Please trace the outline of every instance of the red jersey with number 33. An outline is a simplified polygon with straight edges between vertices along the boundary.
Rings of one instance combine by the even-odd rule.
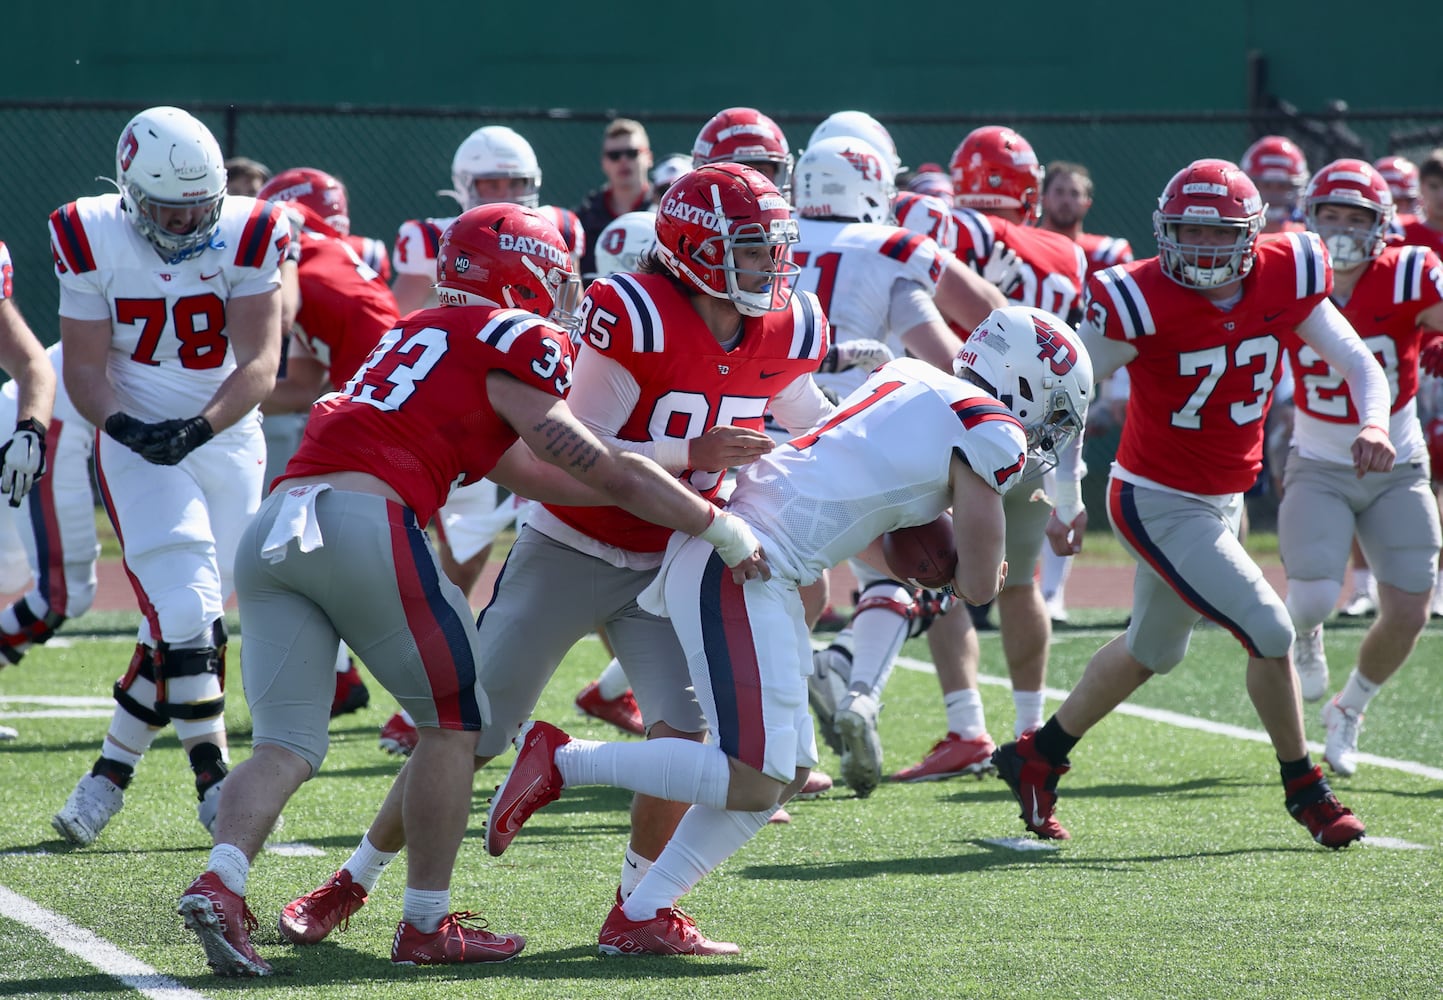
[[[1253,268],[1242,281],[1242,299],[1228,311],[1170,279],[1156,257],[1107,269],[1090,277],[1084,309],[1086,326],[1108,338],[1131,344],[1139,353],[1127,366],[1132,384],[1117,461],[1125,471],[1180,491],[1209,495],[1243,492],[1254,484],[1262,462],[1264,418],[1280,370],[1281,342],[1332,290],[1332,276],[1326,252],[1314,234],[1301,232],[1258,242]]]
[[[696,438],[712,426],[729,425],[762,430],[764,412],[774,395],[795,380],[815,371],[831,346],[828,323],[814,295],[796,291],[787,310],[744,319],[741,339],[729,350],[721,346],[686,296],[665,276],[622,273],[593,281],[582,304],[583,351],[596,351],[624,367],[637,382],[640,395],[616,437],[631,441]],[[659,552],[665,549],[671,529],[652,524],[616,507],[567,507],[547,505],[547,509],[569,526],[607,544],[634,552]],[[708,499],[715,497],[723,481],[720,473],[689,470],[680,477]]]
[[[569,334],[543,317],[517,310],[484,306],[447,306],[414,312],[384,336],[364,364],[342,390],[322,396],[313,407],[302,444],[278,480],[343,471],[367,472],[391,485],[423,524],[430,520],[454,486],[473,483],[486,476],[519,435],[490,407],[485,385],[488,372],[499,369],[549,395],[563,399],[569,388],[573,356]]]

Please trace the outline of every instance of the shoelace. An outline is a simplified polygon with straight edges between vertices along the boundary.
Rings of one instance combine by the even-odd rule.
[[[1362,714],[1342,707],[1334,701],[1334,716],[1343,739],[1349,747],[1356,747],[1361,723],[1363,718]]]
[[[493,938],[497,936],[487,930],[489,924],[487,920],[478,913],[471,911],[458,911],[447,915],[438,928],[438,932],[448,929],[453,926],[458,930],[470,930],[482,932]]]
[[[355,896],[360,888],[354,881],[347,886],[342,885],[336,880],[332,880],[319,888],[312,894],[311,905],[306,908],[308,912],[315,909],[323,903],[330,908],[329,898],[335,896]],[[345,911],[340,922],[337,926],[340,930],[348,930],[349,919],[353,912],[342,902],[339,907]]]

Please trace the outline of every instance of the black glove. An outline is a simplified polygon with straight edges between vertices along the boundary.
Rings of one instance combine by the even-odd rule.
[[[140,444],[149,425],[123,412],[117,412],[112,414],[106,419],[104,427],[106,431],[114,440],[134,450],[138,450]]]
[[[16,508],[37,479],[45,472],[46,442],[46,427],[33,417],[17,422],[14,434],[0,449],[0,492],[9,493],[9,505]]]
[[[146,460],[159,465],[176,465],[195,449],[205,444],[215,435],[208,420],[201,415],[189,418],[178,418],[142,425],[145,429],[140,444],[130,446]]]

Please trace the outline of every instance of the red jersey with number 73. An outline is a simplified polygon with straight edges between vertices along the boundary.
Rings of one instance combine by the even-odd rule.
[[[1168,278],[1156,257],[1100,271],[1088,280],[1084,322],[1093,332],[1132,345],[1139,353],[1127,366],[1132,384],[1116,463],[1126,472],[1183,492],[1220,496],[1250,489],[1261,469],[1265,416],[1281,369],[1280,339],[1302,322],[1332,290],[1332,275],[1326,252],[1314,233],[1294,233],[1258,242],[1254,265],[1242,282],[1242,299],[1229,310]]]
[[[545,318],[519,310],[482,306],[447,306],[415,312],[386,334],[343,390],[322,396],[313,407],[302,444],[278,480],[343,471],[366,471],[392,486],[421,523],[428,523],[454,486],[472,484],[487,475],[519,435],[491,408],[486,392],[486,376],[498,369],[547,394],[563,399],[569,388],[573,356],[569,334]]]

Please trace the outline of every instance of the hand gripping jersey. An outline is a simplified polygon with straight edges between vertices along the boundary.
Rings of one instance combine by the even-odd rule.
[[[113,329],[107,370],[122,410],[145,422],[196,415],[236,367],[226,334],[226,303],[231,299],[264,293],[280,285],[279,265],[290,245],[291,229],[280,206],[241,196],[225,197],[218,227],[207,250],[176,264],[165,263],[125,216],[119,194],[77,199],[50,215],[52,255],[61,290],[60,315],[78,320],[110,320]]]
[[[13,262],[8,248],[4,242],[0,240],[0,299],[7,299],[13,297]]]
[[[816,294],[830,325],[834,342],[866,338],[885,341],[897,357],[906,353],[899,336],[906,330],[892,330],[888,323],[892,289],[897,281],[911,281],[934,296],[945,265],[941,250],[933,238],[898,227],[870,223],[797,219],[801,240],[792,247],[792,260],[802,268],[796,287]],[[866,373],[839,373],[817,379],[846,394],[858,385]]]
[[[369,473],[391,485],[423,524],[428,523],[454,486],[468,485],[484,477],[519,436],[490,408],[485,389],[486,373],[497,368],[549,394],[563,399],[569,387],[573,356],[568,334],[542,317],[518,310],[483,306],[448,306],[415,312],[386,334],[344,389],[324,396],[313,406],[302,444],[279,480],[351,470]]]
[[[931,521],[951,505],[950,460],[955,452],[1000,495],[1018,482],[1026,460],[1026,439],[1021,424],[1007,407],[973,384],[957,379],[917,359],[898,359],[875,370],[858,390],[843,400],[837,413],[813,432],[800,436],[739,470],[729,509],[745,518],[761,535],[774,571],[806,585],[824,570],[856,554],[884,532]]]
[[[295,332],[299,346],[327,368],[331,388],[340,390],[360,366],[385,333],[395,325],[399,317],[394,296],[379,274],[358,255],[350,241],[306,231],[300,235],[301,256],[298,268],[300,303]]]
[[[1397,462],[1420,461],[1426,449],[1417,413],[1416,399],[1419,382],[1418,356],[1423,333],[1417,325],[1418,314],[1443,300],[1443,264],[1434,252],[1420,246],[1386,247],[1376,259],[1366,265],[1346,304],[1338,307],[1377,359],[1388,378],[1392,399],[1389,436],[1397,451]],[[1297,390],[1293,441],[1305,457],[1351,465],[1351,444],[1359,429],[1358,414],[1342,375],[1331,368],[1294,333],[1284,339]]]
[[[743,319],[741,340],[728,351],[717,341],[685,295],[667,276],[623,274],[597,279],[588,289],[581,309],[584,323],[582,351],[596,351],[625,368],[635,380],[640,394],[616,436],[629,441],[696,438],[712,426],[731,425],[762,430],[763,414],[773,396],[795,380],[814,372],[831,346],[827,322],[813,294],[796,291],[787,310]],[[545,508],[570,527],[607,544],[634,552],[662,552],[672,530],[644,521],[617,507],[568,507],[549,505]],[[709,500],[718,495],[722,474],[691,469],[680,477]]]
[[[1130,263],[1136,258],[1128,240],[1124,238],[1084,232],[1078,235],[1076,242],[1083,249],[1087,263],[1087,273],[1088,277],[1100,270],[1120,264]]]
[[[1129,343],[1140,352],[1128,365],[1131,388],[1117,461],[1124,472],[1182,492],[1218,496],[1247,490],[1261,469],[1264,419],[1280,369],[1280,342],[1332,291],[1332,276],[1323,247],[1314,234],[1304,232],[1258,242],[1254,266],[1242,282],[1242,299],[1228,311],[1168,278],[1156,257],[1108,269],[1089,278],[1085,323],[1108,338]]]
[[[1073,308],[1080,302],[1087,273],[1087,260],[1083,249],[1075,242],[1059,233],[1023,226],[969,208],[955,207],[952,212],[958,224],[957,256],[979,273],[983,272],[998,242],[1015,251],[1021,261],[1020,283],[1008,293],[1010,298],[1024,305],[1040,308],[1066,320]]]

